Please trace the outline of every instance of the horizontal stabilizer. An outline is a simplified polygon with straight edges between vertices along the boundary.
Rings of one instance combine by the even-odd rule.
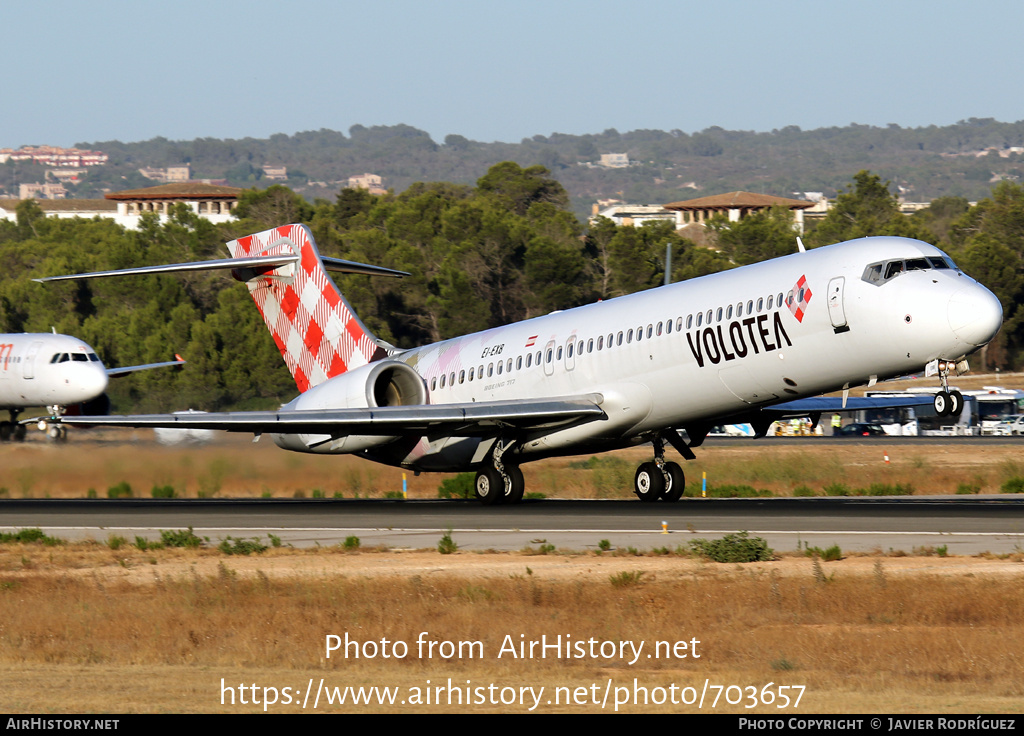
[[[270,269],[298,262],[301,256],[291,254],[244,257],[142,267],[38,278],[32,280],[42,283],[56,281],[99,278],[128,275],[138,275],[232,269],[252,269],[261,268]],[[320,257],[325,269],[335,272],[396,277],[408,276],[407,272],[340,259]]]

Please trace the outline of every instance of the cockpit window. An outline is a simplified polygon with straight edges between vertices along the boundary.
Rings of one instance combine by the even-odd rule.
[[[949,258],[932,256],[907,259],[895,259],[871,264],[866,267],[861,279],[875,285],[880,285],[905,272],[939,269],[956,269],[955,265]]]
[[[88,356],[90,362],[100,362],[100,360],[96,353],[89,353]]]
[[[70,356],[66,353],[62,353],[59,358],[57,362],[60,363],[68,362],[70,360]]]
[[[72,353],[72,359],[77,362],[88,362],[88,356],[83,353]]]

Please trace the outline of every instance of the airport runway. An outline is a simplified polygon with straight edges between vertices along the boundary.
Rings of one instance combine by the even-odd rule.
[[[432,548],[449,528],[460,549],[508,551],[547,543],[568,550],[592,550],[605,538],[616,548],[674,548],[698,537],[710,538],[741,530],[765,538],[774,550],[789,551],[803,544],[825,548],[837,544],[845,551],[897,550],[909,553],[918,548],[945,546],[950,554],[1007,553],[1024,550],[1024,498],[994,495],[969,497],[957,496],[862,498],[689,499],[673,504],[646,504],[635,501],[528,501],[513,507],[483,507],[474,501],[328,500],[324,499],[190,500],[0,500],[0,531],[36,526],[60,538],[105,540],[111,535],[159,539],[159,530],[191,528],[214,544],[226,537],[267,539],[270,533],[297,547],[336,545],[352,534],[364,544],[403,548]]]

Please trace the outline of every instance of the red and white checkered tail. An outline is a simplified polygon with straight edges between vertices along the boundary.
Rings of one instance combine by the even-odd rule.
[[[241,238],[227,244],[233,257],[289,255],[299,255],[298,261],[279,266],[238,269],[232,272],[236,278],[245,282],[300,391],[304,391],[330,378],[384,357],[387,352],[358,318],[326,272],[310,231],[304,225],[286,225]]]

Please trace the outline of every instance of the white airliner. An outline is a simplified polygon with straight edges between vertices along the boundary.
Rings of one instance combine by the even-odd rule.
[[[476,494],[484,503],[515,502],[524,494],[521,463],[545,457],[597,452],[652,442],[652,459],[637,468],[634,492],[644,501],[679,499],[685,479],[679,464],[665,461],[666,443],[688,460],[714,424],[749,422],[762,435],[774,419],[831,410],[821,402],[809,407],[793,401],[930,368],[938,371],[943,388],[935,396],[935,411],[948,414],[962,398],[948,391],[947,374],[967,370],[965,357],[990,341],[1001,326],[1002,308],[993,293],[960,271],[944,253],[927,243],[896,237],[865,238],[800,253],[407,350],[400,350],[376,338],[357,317],[324,270],[355,265],[320,257],[307,227],[291,224],[229,242],[232,259],[128,270],[137,273],[225,267],[246,283],[297,384],[300,395],[277,411],[69,418],[66,423],[217,429],[270,435],[284,449],[315,453],[348,453],[415,471],[476,471]],[[126,273],[118,271],[57,278],[82,278]]]
[[[109,378],[158,367],[184,365],[182,360],[113,369],[105,368],[94,350],[81,340],[67,335],[44,333],[0,334],[0,410],[8,410],[10,421],[0,421],[0,441],[25,439],[27,421],[18,422],[19,414],[28,407],[46,407],[52,417],[59,417],[69,410],[83,414],[105,413],[110,406],[105,394]],[[38,426],[54,440],[65,439],[65,428],[41,418]]]

